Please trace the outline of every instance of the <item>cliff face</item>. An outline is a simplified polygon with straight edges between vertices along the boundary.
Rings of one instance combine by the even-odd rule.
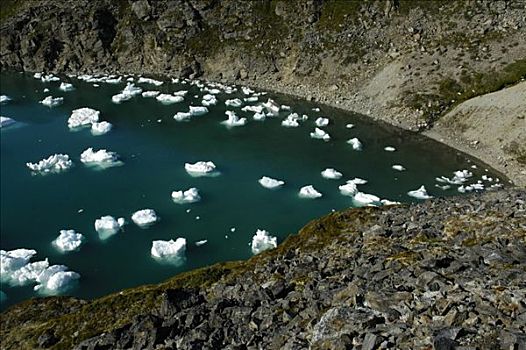
[[[355,209],[334,213],[310,223],[275,249],[261,254],[247,261],[226,263],[183,274],[158,285],[143,286],[91,301],[63,297],[31,300],[13,307],[2,314],[2,349],[52,348],[57,349],[297,349],[371,349],[384,348],[409,349],[453,349],[457,347],[485,349],[520,349],[526,346],[526,287],[524,279],[526,272],[526,191],[513,189],[465,197],[431,200],[418,205]]]

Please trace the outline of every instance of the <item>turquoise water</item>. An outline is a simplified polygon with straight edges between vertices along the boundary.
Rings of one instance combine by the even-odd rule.
[[[339,193],[338,186],[355,177],[367,179],[369,183],[358,186],[361,191],[394,201],[406,202],[415,201],[405,193],[425,185],[430,194],[442,196],[457,194],[456,188],[446,191],[434,187],[435,177],[443,175],[451,177],[454,170],[471,169],[477,179],[485,172],[482,165],[472,170],[473,161],[442,145],[412,134],[374,124],[354,114],[274,94],[260,97],[260,101],[266,101],[268,97],[292,107],[292,111],[310,116],[299,128],[283,128],[280,121],[291,112],[281,112],[279,117],[260,122],[251,120],[252,112],[245,113],[235,108],[227,108],[250,118],[246,126],[229,129],[219,123],[226,118],[224,100],[244,96],[241,92],[230,95],[218,94],[219,105],[209,107],[210,113],[182,124],[173,120],[175,112],[188,110],[188,104],[199,105],[204,93],[194,86],[166,83],[159,87],[141,83],[142,89],[169,92],[190,89],[183,104],[163,105],[154,99],[138,96],[121,104],[111,103],[111,96],[121,91],[125,84],[102,84],[97,88],[86,82],[62,77],[63,81],[72,81],[76,91],[63,92],[58,89],[60,82],[43,83],[29,75],[2,72],[0,92],[13,99],[0,107],[0,114],[15,119],[18,124],[1,130],[1,250],[21,248],[35,249],[38,253],[33,260],[48,258],[51,264],[63,264],[81,275],[80,282],[67,293],[86,299],[142,284],[159,282],[180,272],[222,261],[248,258],[252,255],[249,244],[257,228],[267,230],[281,241],[316,217],[352,206],[352,199]],[[114,129],[104,136],[92,136],[88,129],[72,133],[66,125],[72,109],[88,107],[101,111],[101,118],[114,124]],[[186,262],[180,266],[159,263],[150,256],[152,240],[178,238],[187,238]],[[69,171],[45,176],[33,176],[24,163],[34,162],[55,153],[68,153],[76,165]],[[121,166],[99,171],[84,166],[79,160],[80,153],[88,147],[103,148],[117,152],[125,163]],[[94,228],[94,220],[104,215],[123,216],[129,221],[123,231],[104,241],[100,240]],[[74,229],[87,237],[79,252],[60,253],[51,244],[61,229]],[[221,172],[221,176],[193,178],[185,172],[184,162],[213,161]],[[1,308],[37,295],[30,286],[13,287],[3,283],[0,289],[8,295]],[[130,222],[132,212],[144,208],[153,208],[162,220],[146,230]],[[170,192],[197,186],[203,199],[198,203],[181,205],[173,203]],[[310,138],[316,116],[326,116],[332,121],[325,129],[333,138],[328,142]],[[257,181],[263,175],[285,180],[285,187],[274,191],[263,188]],[[310,183],[324,195],[318,200],[298,198],[299,188]],[[49,95],[64,97],[64,105],[49,109],[37,102]],[[345,175],[341,180],[325,180],[319,173],[327,167],[335,168]],[[357,136],[365,146],[362,152],[353,151],[345,140]],[[390,168],[394,164],[402,164],[408,171],[399,172]],[[396,146],[397,152],[384,152],[384,146]],[[208,244],[197,247],[193,243],[207,238]],[[356,125],[351,129],[344,128],[348,122]],[[313,112],[313,107],[321,107],[321,112]]]

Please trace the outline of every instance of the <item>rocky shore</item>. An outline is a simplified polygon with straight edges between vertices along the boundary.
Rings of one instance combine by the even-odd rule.
[[[261,254],[243,262],[229,262],[186,273],[158,285],[143,286],[91,301],[64,297],[31,300],[12,307],[2,314],[2,348],[11,349],[51,348],[56,349],[220,349],[498,349],[523,349],[526,345],[526,204],[526,190],[509,189],[462,197],[429,200],[415,205],[361,208],[333,213],[310,223],[275,249]]]

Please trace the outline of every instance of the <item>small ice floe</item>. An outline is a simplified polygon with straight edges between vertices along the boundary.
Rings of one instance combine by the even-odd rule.
[[[44,88],[43,91],[45,93],[49,92],[50,91],[49,88]]]
[[[377,206],[382,204],[380,198],[374,195],[361,192],[357,192],[353,197],[353,203],[358,206]]]
[[[198,247],[203,245],[207,243],[209,241],[205,240],[201,240],[194,243],[196,244],[194,245],[198,246]]]
[[[352,146],[353,150],[357,151],[361,151],[363,147],[362,143],[361,142],[358,138],[354,138],[350,139],[346,142]]]
[[[272,249],[277,247],[277,237],[271,236],[268,231],[258,229],[252,239],[251,246],[252,254],[256,255],[266,250]]]
[[[217,175],[219,174],[217,170],[216,169],[216,165],[211,161],[199,161],[193,164],[189,163],[185,163],[185,169],[189,175],[196,177],[203,176],[212,176]]]
[[[437,176],[436,181],[443,183],[453,184],[456,185],[460,185],[464,183],[470,178],[474,175],[470,171],[466,170],[459,170],[454,172],[454,177],[450,179],[444,176],[438,177]]]
[[[54,154],[46,158],[41,160],[37,163],[26,163],[26,166],[34,173],[42,174],[57,173],[67,170],[72,167],[73,163],[70,159],[68,155],[64,154]]]
[[[81,275],[72,271],[67,271],[67,267],[63,265],[51,265],[41,273],[40,273],[36,279],[37,285],[33,289],[44,295],[54,295],[68,290],[73,285],[77,282]]]
[[[427,199],[434,198],[428,194],[424,185],[421,186],[421,187],[416,190],[409,191],[407,194],[412,197],[419,199]]]
[[[107,149],[102,149],[95,151],[90,147],[81,153],[80,158],[81,162],[89,166],[96,167],[101,169],[105,169],[111,167],[123,165],[123,162],[119,160],[119,157],[117,153],[110,151],[105,150]]]
[[[59,97],[53,98],[52,96],[48,96],[41,101],[40,102],[41,104],[50,108],[61,105],[63,103],[64,99],[63,97]]]
[[[95,220],[94,226],[96,231],[97,231],[101,240],[104,240],[115,234],[121,230],[125,223],[125,218],[120,218],[116,220],[113,216],[107,216],[103,216],[100,218]]]
[[[342,195],[350,196],[354,196],[358,191],[356,183],[352,182],[349,182],[344,185],[339,186],[339,189]]]
[[[260,105],[256,106],[248,105],[250,106],[244,106],[244,107],[240,109],[245,112],[249,112],[262,113],[264,108],[261,106]]]
[[[311,109],[315,112],[320,112],[320,108],[313,108]]]
[[[137,225],[142,228],[146,228],[149,227],[159,220],[154,210],[152,209],[143,209],[137,211],[133,213],[131,218],[133,222]]]
[[[176,203],[182,204],[193,203],[200,201],[201,197],[200,198],[199,192],[197,188],[191,188],[185,191],[181,190],[177,191],[173,191],[171,195],[173,201]]]
[[[142,88],[138,87],[137,87],[132,83],[128,82],[126,86],[120,93],[113,96],[112,97],[112,102],[117,104],[126,101],[130,100],[133,97],[142,93]]]
[[[131,82],[133,82],[135,80],[134,77],[130,76],[131,77],[126,78],[126,81]]]
[[[271,99],[268,99],[267,102],[263,103],[262,105],[267,111],[269,116],[277,116],[279,113],[280,109],[280,105]]]
[[[457,188],[458,192],[463,193],[471,192],[477,190],[479,191],[484,190],[484,185],[481,183],[474,183],[476,184],[465,185],[467,186],[462,185]]]
[[[397,205],[401,204],[400,202],[388,200],[389,199],[382,199],[381,202],[381,204],[385,206],[392,205]]]
[[[51,82],[60,81],[60,78],[57,77],[52,74],[47,74],[49,75],[41,75],[41,78],[40,78],[42,82]]]
[[[253,119],[256,121],[264,121],[266,119],[266,115],[264,113],[260,113],[256,112],[253,116]]]
[[[230,232],[234,233],[236,230],[235,226],[234,228],[233,226],[231,229],[230,227]]]
[[[157,97],[160,93],[160,91],[146,91],[142,92],[142,97],[146,98],[150,98]]]
[[[91,134],[95,136],[97,136],[105,134],[109,132],[112,128],[112,124],[106,121],[100,121],[102,122],[98,122],[92,123],[91,130]]]
[[[299,197],[304,198],[314,199],[317,198],[322,197],[322,194],[315,189],[312,185],[308,185],[303,187],[302,187],[299,192]]]
[[[166,240],[156,240],[152,242],[151,255],[153,258],[177,265],[183,264],[185,260],[186,244],[186,238],[178,238],[174,241],[175,240],[164,241]]]
[[[15,123],[15,120],[11,118],[2,116],[0,116],[0,128],[4,128],[9,126]]]
[[[71,83],[62,82],[60,85],[59,90],[66,92],[72,91],[76,89],[74,87]]]
[[[315,122],[316,126],[320,127],[324,127],[328,125],[329,124],[329,120],[328,118],[320,117],[315,120]]]
[[[327,168],[321,172],[322,177],[326,178],[327,179],[339,179],[343,176],[342,173],[332,168]]]
[[[84,236],[80,233],[78,233],[74,230],[60,230],[60,235],[51,243],[62,252],[69,252],[74,251],[79,249],[84,240]]]
[[[73,110],[71,115],[68,121],[68,126],[70,129],[74,129],[90,125],[93,123],[98,122],[100,113],[99,111],[89,108],[81,108],[79,109]]]
[[[177,121],[180,122],[186,121],[190,121],[192,114],[188,112],[177,112],[174,116],[173,118]]]
[[[368,182],[367,180],[360,178],[353,178],[355,179],[348,180],[347,183],[355,183],[357,185],[367,184]]]
[[[122,82],[122,77],[111,76],[109,77],[104,77],[102,78],[102,82],[109,84],[118,84]]]
[[[243,103],[242,102],[240,99],[236,98],[237,99],[230,99],[225,101],[225,105],[227,106],[236,107],[241,107]]]
[[[325,141],[329,141],[330,139],[330,135],[326,132],[323,130],[316,127],[314,131],[310,133],[310,137],[316,139],[321,139]]]
[[[392,165],[392,169],[399,171],[403,171],[407,170],[401,165],[396,164],[398,165]]]
[[[159,86],[163,84],[163,83],[164,82],[149,78],[139,77],[138,82],[138,83],[142,83],[151,84],[157,86]]]
[[[262,185],[260,186],[262,186],[269,189],[275,189],[280,187],[284,185],[286,183],[283,181],[275,179],[265,176],[264,176],[257,181]]]
[[[189,113],[193,116],[201,116],[209,112],[208,108],[203,106],[189,106]]]
[[[174,96],[179,96],[183,97],[187,95],[186,94],[189,92],[186,90],[180,90],[173,93]]]
[[[396,148],[391,146],[388,146],[384,147],[384,150],[388,152],[392,152],[396,151]]]
[[[161,94],[156,97],[157,101],[161,102],[161,103],[166,105],[170,104],[179,103],[184,101],[184,97],[167,94]]]
[[[490,182],[493,182],[493,178],[491,177],[489,177],[485,174],[484,173],[481,177],[482,180]]]
[[[205,95],[204,95],[201,102],[203,106],[209,106],[216,105],[218,101],[215,95],[211,94],[207,94]]]
[[[447,190],[451,188],[451,186],[449,185],[441,185],[435,184],[435,187],[440,189],[443,190]]]
[[[243,94],[248,95],[249,95],[255,92],[255,91],[251,89],[248,87],[243,86],[241,87]]]
[[[257,102],[259,98],[256,96],[252,96],[250,97],[244,98],[243,101],[246,102]]]
[[[299,117],[300,116],[296,113],[292,113],[286,117],[281,123],[282,126],[287,127],[298,127],[299,125],[299,121],[298,123]]]
[[[34,73],[33,77],[36,79],[40,80],[42,76],[44,73],[42,72],[38,72]]]
[[[9,96],[5,95],[0,95],[0,104],[3,104],[9,102],[7,101],[11,101],[11,98]]]
[[[228,126],[226,127],[231,127],[242,126],[246,124],[247,120],[246,118],[240,118],[232,111],[226,111],[225,113],[228,117],[228,119],[221,122],[221,124]]]
[[[291,109],[291,107],[287,105],[281,105],[281,110],[288,111],[292,110]]]
[[[349,123],[348,125],[347,123],[345,127],[348,129],[350,129],[354,127],[354,124]]]

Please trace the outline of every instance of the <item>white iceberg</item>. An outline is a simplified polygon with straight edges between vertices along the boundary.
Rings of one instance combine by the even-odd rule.
[[[128,82],[126,86],[120,93],[113,96],[112,97],[112,102],[116,103],[120,103],[129,100],[133,97],[142,93],[142,88],[138,87],[137,87],[132,83]]]
[[[348,129],[350,129],[354,127],[354,124],[349,123],[348,125],[347,123],[345,127]]]
[[[100,113],[99,111],[89,108],[84,107],[79,109],[73,110],[71,115],[68,121],[68,128],[73,129],[90,125],[93,123],[98,122]]]
[[[227,127],[231,127],[242,126],[246,124],[247,120],[246,118],[240,118],[232,111],[226,111],[225,113],[228,117],[228,119],[220,123],[226,125]]]
[[[243,93],[246,95],[249,95],[255,92],[255,91],[251,89],[248,87],[242,86],[241,88]]]
[[[357,205],[376,206],[381,204],[382,203],[379,197],[378,197],[374,195],[361,192],[357,192],[353,197],[353,202]]]
[[[143,209],[138,211],[137,211],[133,214],[131,218],[133,222],[137,225],[142,228],[146,228],[152,225],[156,222],[158,221],[158,217],[153,209]]]
[[[40,78],[42,82],[49,82],[60,81],[60,79],[52,74],[47,74],[49,75],[41,75],[41,78]]]
[[[209,241],[207,240],[201,240],[194,243],[196,244],[194,245],[198,246],[198,247],[203,245],[207,243]]]
[[[184,204],[198,202],[201,198],[199,194],[199,192],[197,188],[191,188],[185,191],[181,190],[177,191],[173,191],[171,195],[173,201],[180,204]]]
[[[78,233],[74,230],[61,230],[59,236],[51,243],[63,252],[68,252],[78,250],[82,243],[83,243],[84,237],[82,234]]]
[[[396,151],[396,148],[391,146],[388,146],[384,147],[384,150],[388,152],[392,152]]]
[[[396,164],[398,165],[394,165],[393,164],[392,169],[399,171],[403,171],[407,169],[401,165]]]
[[[103,169],[106,168],[121,165],[123,164],[119,159],[118,153],[113,152],[105,150],[107,149],[102,149],[95,151],[90,147],[81,153],[80,158],[81,162],[89,166],[93,166],[98,167]]]
[[[161,94],[157,96],[156,99],[163,104],[167,105],[170,104],[179,103],[184,101],[184,97],[180,96],[176,96],[168,94]]]
[[[257,102],[259,98],[257,97],[259,96],[253,96],[245,98],[244,97],[243,101],[248,102]]]
[[[112,128],[112,124],[106,121],[100,121],[102,122],[98,122],[92,123],[91,130],[92,135],[99,136],[97,135],[102,135],[108,133]]]
[[[320,108],[314,107],[316,108],[312,108],[312,110],[316,112],[320,112]]]
[[[152,242],[151,254],[153,258],[167,260],[171,262],[177,263],[181,263],[184,261],[186,248],[186,238],[177,238],[175,241],[173,240],[166,241],[162,240],[157,240]]]
[[[147,98],[151,98],[156,97],[161,93],[158,91],[146,91],[142,92],[142,97]]]
[[[4,128],[15,123],[15,120],[11,118],[2,116],[0,116],[0,128]]]
[[[329,124],[329,120],[328,118],[320,117],[315,120],[315,122],[316,126],[321,127],[327,126]]]
[[[260,253],[266,250],[272,249],[277,247],[277,237],[271,236],[268,231],[258,229],[252,239],[251,246],[252,253],[255,255]]]
[[[9,251],[0,250],[0,276],[2,280],[8,280],[14,271],[18,270],[27,265],[33,256],[37,254],[36,250],[28,249],[21,248]]]
[[[6,103],[12,99],[9,96],[5,95],[0,95],[0,104],[2,104]]]
[[[322,177],[326,178],[327,179],[339,179],[343,176],[342,173],[332,168],[327,168],[321,172]]]
[[[59,90],[66,92],[75,90],[74,86],[70,83],[68,83],[62,82],[60,85]]]
[[[214,94],[207,94],[203,96],[202,101],[203,106],[209,106],[216,105],[218,101]]]
[[[314,131],[310,133],[310,137],[316,139],[321,139],[325,141],[329,141],[330,140],[330,136],[328,133],[323,130],[316,127]]]
[[[442,176],[435,179],[439,182],[457,185],[460,185],[464,183],[470,178],[474,175],[469,171],[467,170],[459,170],[454,172],[454,176],[452,179]]]
[[[186,90],[179,90],[181,91],[177,91],[172,94],[175,96],[179,96],[183,97],[189,92]]]
[[[421,187],[416,190],[409,191],[407,194],[412,197],[419,199],[427,199],[434,198],[428,194],[423,184]]]
[[[29,162],[25,164],[29,169],[36,173],[46,174],[49,173],[58,173],[66,170],[70,168],[73,164],[68,155],[64,154],[55,154],[41,160],[37,163],[31,163]]]
[[[33,262],[21,267],[20,269],[13,271],[9,277],[8,281],[11,285],[18,286],[23,286],[36,281],[39,275],[46,270],[49,266],[48,259],[44,259],[46,260]]]
[[[174,119],[179,122],[185,121],[189,121],[191,119],[192,115],[191,113],[187,112],[178,112],[174,115]]]
[[[354,138],[350,139],[346,142],[352,146],[353,150],[357,151],[361,151],[363,147],[361,141],[357,138]]]
[[[215,164],[211,161],[199,161],[193,164],[189,163],[185,163],[185,169],[187,173],[193,176],[202,176],[213,175],[217,173]]]
[[[63,97],[59,97],[53,98],[52,96],[48,96],[41,101],[40,102],[41,104],[50,108],[60,105],[63,103],[64,99]]]
[[[200,116],[205,114],[209,112],[208,108],[203,106],[189,106],[189,113],[193,116]]]
[[[365,184],[369,183],[368,182],[367,180],[360,178],[353,178],[355,179],[348,180],[347,183],[354,183],[358,185]]]
[[[257,181],[264,187],[270,189],[275,189],[280,187],[284,185],[286,183],[283,181],[275,179],[265,176],[264,176]]]
[[[152,84],[156,86],[159,86],[163,84],[163,83],[164,82],[149,78],[139,77],[138,82],[139,83],[143,83]]]
[[[119,77],[112,76],[108,77],[102,77],[100,80],[100,82],[103,82],[109,84],[118,84],[122,82],[122,77]]]
[[[78,273],[71,271],[66,271],[67,267],[63,265],[52,265],[40,273],[36,280],[37,284],[34,288],[34,290],[44,294],[55,294],[66,290],[70,288],[72,284],[76,282],[80,277]]]
[[[296,113],[291,113],[291,114],[287,116],[287,118],[282,121],[281,125],[285,127],[298,127],[300,118],[298,114]]]
[[[262,121],[266,119],[266,115],[264,113],[260,113],[256,112],[253,116],[253,119],[257,121]]]
[[[241,107],[242,105],[242,101],[240,99],[236,98],[237,99],[230,99],[225,101],[225,105],[227,106],[236,107]]]
[[[349,182],[345,184],[338,187],[342,195],[350,196],[354,196],[358,191],[356,183],[352,182]]]
[[[120,218],[117,220],[112,216],[103,216],[100,218],[95,220],[94,226],[96,231],[98,232],[100,238],[104,240],[120,231],[125,222],[124,218]]]
[[[277,116],[279,113],[281,106],[278,104],[274,101],[272,99],[268,99],[267,102],[266,102],[262,104],[265,109],[267,110],[268,114],[272,116]]]
[[[302,198],[307,198],[312,199],[322,197],[322,194],[315,189],[312,185],[308,185],[303,187],[302,187],[299,192],[299,196]]]
[[[34,73],[33,77],[36,79],[40,80],[42,76],[44,73],[42,72],[38,72]]]
[[[262,113],[264,108],[261,106],[244,106],[244,107],[240,109],[245,112],[249,112]]]
[[[467,186],[462,185],[457,188],[458,192],[462,193],[471,192],[477,190],[479,191],[484,190],[485,186],[481,183],[474,183],[476,184],[465,185]]]

